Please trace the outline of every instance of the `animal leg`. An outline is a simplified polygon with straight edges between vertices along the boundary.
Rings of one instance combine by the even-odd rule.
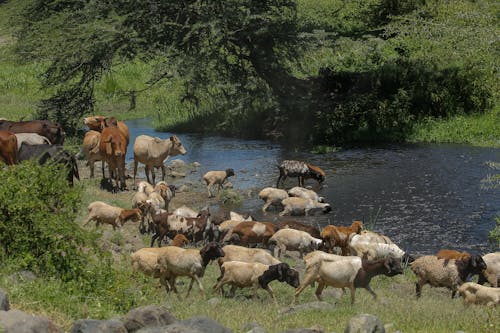
[[[351,294],[351,305],[353,305],[355,300],[355,291],[356,289],[354,285],[352,285],[348,288],[350,288]],[[376,298],[376,295],[375,296]]]
[[[198,284],[199,290],[200,288],[200,292],[205,298],[205,292],[203,287],[201,283],[201,281],[197,275],[194,275],[194,277],[196,281]],[[188,293],[189,295],[189,291],[188,289]]]
[[[166,173],[165,166],[163,163],[161,167],[162,173],[162,181],[166,180],[165,179]]]
[[[364,288],[374,297],[375,301],[377,299],[377,295],[376,294],[373,290],[371,286],[369,284]]]
[[[319,281],[318,286],[315,292],[316,298],[320,301],[322,301],[321,294],[325,287],[326,286],[324,282],[320,282]]]
[[[155,179],[155,168],[153,165],[150,170],[151,170],[152,178],[153,181],[152,184],[156,184]]]
[[[147,182],[151,184],[150,177],[149,178],[150,169],[148,165],[145,165],[145,171]]]
[[[270,206],[272,202],[266,202],[263,207],[262,210],[264,212],[266,212],[269,207]]]
[[[278,306],[278,304],[273,291],[269,285],[264,289],[270,294],[270,295],[272,298],[276,306]]]
[[[425,281],[419,280],[420,281],[416,282],[416,296],[418,299],[421,295],[421,292],[422,288],[425,283]]]

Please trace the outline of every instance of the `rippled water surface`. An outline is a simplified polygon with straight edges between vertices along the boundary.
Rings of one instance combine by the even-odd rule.
[[[260,211],[263,203],[257,196],[258,189],[269,186],[275,186],[279,174],[276,164],[283,159],[293,159],[306,160],[324,169],[327,174],[327,180],[319,193],[332,204],[333,210],[330,214],[296,219],[306,221],[323,226],[328,224],[349,225],[355,219],[362,220],[374,230],[387,234],[401,247],[410,252],[420,254],[430,254],[441,248],[453,248],[478,253],[493,250],[487,239],[489,231],[495,226],[494,217],[500,214],[500,189],[481,189],[481,180],[495,172],[484,163],[488,161],[500,161],[500,149],[474,147],[459,145],[393,145],[380,148],[370,148],[352,149],[330,154],[316,155],[303,151],[291,151],[269,142],[184,134],[177,134],[188,151],[187,155],[178,157],[188,163],[201,162],[200,172],[177,182],[200,181],[202,174],[210,170],[223,170],[230,167],[234,169],[238,177],[230,179],[236,188],[249,190],[250,196],[245,201],[242,211],[250,211],[260,219],[273,221],[277,216],[277,212],[271,212],[263,216]],[[127,121],[131,134],[131,142],[127,156],[127,162],[133,162],[132,145],[136,136],[142,134],[166,138],[173,134],[155,132],[147,119]],[[288,188],[297,185],[297,179],[288,179],[285,185]],[[316,186],[311,180],[306,184]]]

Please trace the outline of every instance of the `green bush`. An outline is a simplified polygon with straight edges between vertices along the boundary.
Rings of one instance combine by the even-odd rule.
[[[496,218],[496,222],[497,224],[495,228],[490,232],[489,238],[493,246],[497,248],[500,248],[500,216]]]
[[[47,274],[65,280],[73,279],[80,276],[85,267],[88,257],[84,252],[85,245],[90,236],[74,222],[77,210],[79,209],[81,192],[78,187],[69,188],[65,175],[66,170],[58,166],[52,165],[39,166],[30,162],[26,162],[14,167],[5,167],[0,170],[0,225],[0,256],[3,262],[7,261],[21,269],[28,269],[40,274]]]

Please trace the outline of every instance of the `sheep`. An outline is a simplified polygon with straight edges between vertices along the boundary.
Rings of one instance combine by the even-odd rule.
[[[154,214],[157,214],[161,209],[165,209],[165,205],[166,205],[165,201],[161,194],[155,191],[152,191],[148,196],[147,202],[152,205],[152,206],[154,210]]]
[[[224,262],[233,261],[247,262],[250,263],[256,262],[267,265],[273,265],[281,263],[281,261],[272,256],[267,250],[255,248],[250,248],[234,245],[227,245],[223,247],[225,255],[217,260],[220,268]]]
[[[289,197],[282,200],[282,204],[284,208],[283,211],[279,213],[280,216],[291,215],[312,215],[319,211],[326,214],[332,210],[331,206],[327,203],[320,203],[309,199],[305,199],[297,197]]]
[[[322,243],[322,240],[317,238],[312,237],[309,233],[303,231],[292,229],[287,229],[278,230],[269,240],[269,244],[275,244],[274,253],[274,257],[281,257],[284,253],[287,250],[291,251],[295,250],[300,252],[300,257],[302,258],[304,254],[318,249]]]
[[[293,305],[300,294],[306,287],[314,282],[318,282],[318,286],[315,293],[317,299],[321,301],[321,293],[326,286],[331,286],[337,288],[349,287],[351,291],[351,304],[354,304],[355,298],[355,288],[365,288],[376,299],[377,296],[371,287],[370,282],[373,277],[379,275],[393,276],[404,273],[400,263],[397,259],[390,257],[384,259],[372,261],[354,257],[356,258],[336,261],[319,260],[314,263],[306,274],[300,287],[296,289],[293,302]]]
[[[279,188],[280,181],[284,183],[287,177],[298,177],[298,185],[304,188],[304,179],[311,178],[317,180],[319,186],[325,179],[325,172],[320,168],[316,166],[299,161],[293,160],[283,160],[278,167],[280,174],[277,183],[276,187]]]
[[[212,222],[217,225],[219,225],[223,222],[228,220],[241,221],[252,221],[255,219],[248,213],[242,213],[242,214],[224,209],[219,209],[217,212],[212,215]]]
[[[159,193],[162,198],[163,198],[164,202],[164,209],[168,211],[169,204],[172,199],[175,195],[175,186],[171,185],[168,185],[165,181],[161,181],[156,184],[154,188],[154,192]]]
[[[209,196],[209,198],[213,197],[213,195],[211,191],[211,187],[217,184],[217,188],[218,192],[219,192],[225,181],[230,177],[235,175],[234,170],[230,168],[223,171],[210,171],[204,174],[203,179],[206,183]]]
[[[137,186],[137,192],[143,192],[147,195],[151,194],[154,190],[154,186],[149,183],[150,182],[145,181],[141,181]]]
[[[394,257],[398,259],[402,259],[403,257],[409,261],[413,261],[413,258],[407,254],[402,250],[395,244],[391,244],[371,242],[367,241],[362,235],[356,234],[351,234],[349,243],[350,249],[353,254],[370,260],[381,259],[390,256]]]
[[[96,201],[89,204],[88,208],[89,214],[88,218],[83,222],[83,226],[87,225],[90,221],[95,220],[96,222],[96,227],[101,223],[106,223],[112,225],[114,231],[118,227],[120,227],[126,222],[130,220],[135,222],[141,219],[142,215],[140,209],[125,209],[118,207],[112,206],[100,201]]]
[[[320,233],[319,229],[313,226],[304,224],[300,222],[287,220],[286,221],[282,221],[277,224],[277,228],[279,229],[290,228],[292,229],[304,231],[308,233],[313,237],[316,238],[320,238]]]
[[[482,257],[487,266],[486,270],[482,272],[479,276],[478,284],[482,284],[485,282],[489,282],[492,287],[500,287],[500,252],[496,252],[494,253],[489,253],[483,256]]]
[[[230,293],[233,298],[237,287],[241,288],[250,287],[254,288],[254,297],[256,296],[258,288],[260,287],[264,289],[270,294],[276,305],[278,305],[277,301],[269,283],[275,280],[286,283],[296,288],[300,285],[298,272],[285,263],[281,263],[274,265],[267,265],[255,262],[251,263],[236,261],[227,261],[222,266],[223,274],[219,277],[218,282],[214,289],[223,291],[222,288],[224,284],[230,284],[232,285]]]
[[[131,254],[131,263],[133,271],[140,271],[146,275],[156,278],[160,278],[160,274],[158,262],[158,254],[162,252],[165,248],[143,248],[138,250]]]
[[[35,145],[46,144],[51,145],[50,141],[47,137],[40,135],[36,133],[15,133],[15,135],[17,139],[17,145],[18,151],[21,147],[22,143],[28,144],[31,145]]]
[[[330,225],[325,227],[321,232],[320,236],[324,240],[328,247],[328,252],[332,253],[335,246],[341,247],[342,255],[350,255],[349,240],[351,234],[358,234],[362,231],[363,227],[363,223],[360,221],[354,221],[350,227],[336,226]]]
[[[231,220],[227,220],[220,223],[217,227],[217,235],[216,239],[222,241],[223,243],[228,241],[234,227],[241,223],[248,222],[248,221]]]
[[[362,230],[358,235],[362,236],[364,241],[373,243],[377,243],[394,244],[392,240],[389,237],[382,234],[367,230]]]
[[[169,245],[172,246],[183,247],[189,243],[189,241],[184,234],[176,234]]]
[[[282,207],[282,200],[283,200],[289,197],[288,193],[285,190],[273,188],[272,187],[268,187],[261,190],[258,195],[260,199],[261,199],[266,202],[262,208],[262,212],[266,212],[268,208],[272,205],[273,206]]]
[[[459,293],[464,299],[464,304],[485,304],[488,306],[495,306],[500,304],[500,288],[482,286],[482,285],[472,282],[467,282],[463,284],[457,289]]]
[[[171,212],[174,215],[186,217],[197,217],[199,213],[190,208],[184,205]]]
[[[459,259],[461,260],[472,257],[470,256],[472,255],[466,252],[460,252],[455,250],[445,249],[441,249],[436,255],[438,258],[443,259],[453,259],[457,260]]]
[[[422,288],[425,284],[429,284],[434,287],[446,287],[452,290],[452,298],[454,297],[459,286],[465,282],[468,275],[480,274],[486,268],[486,264],[480,256],[476,255],[461,260],[447,259],[440,259],[432,255],[428,255],[416,259],[411,265],[411,269],[418,278],[416,285],[416,295],[418,299],[421,295]]]
[[[249,222],[243,222],[238,224],[232,229],[231,233],[226,236],[224,240],[234,243],[247,246],[253,243],[261,243],[265,246],[267,246],[268,241],[275,232],[276,231],[276,227],[273,223],[267,222],[247,221]]]
[[[177,294],[179,294],[175,284],[176,277],[185,276],[191,277],[191,281],[187,293],[186,297],[188,297],[194,282],[197,282],[201,293],[204,297],[205,293],[200,278],[203,277],[206,267],[209,262],[225,255],[225,254],[219,243],[211,242],[204,246],[201,250],[191,249],[184,249],[174,246],[167,246],[159,255],[158,262],[160,273],[160,281],[165,284],[166,292],[172,290]]]
[[[310,199],[316,202],[324,203],[325,199],[324,198],[319,196],[315,191],[311,190],[301,187],[293,187],[292,189],[288,190],[288,195],[292,197],[300,197],[306,199]]]

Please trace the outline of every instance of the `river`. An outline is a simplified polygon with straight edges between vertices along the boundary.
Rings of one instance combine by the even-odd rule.
[[[189,152],[184,156],[176,157],[188,163],[201,162],[200,172],[173,183],[179,185],[187,181],[201,181],[201,175],[210,170],[235,169],[236,177],[230,179],[235,188],[248,190],[250,194],[244,201],[241,211],[249,211],[261,220],[272,221],[277,219],[277,211],[262,215],[260,210],[263,203],[257,196],[258,190],[268,186],[275,186],[279,174],[276,164],[283,159],[294,159],[303,160],[319,166],[326,172],[327,178],[319,193],[333,206],[330,214],[295,219],[309,222],[322,227],[329,224],[350,225],[353,220],[361,220],[371,229],[385,234],[406,251],[417,254],[431,254],[442,248],[450,248],[477,253],[484,253],[495,250],[488,241],[489,231],[495,227],[495,216],[500,215],[500,189],[482,188],[481,181],[495,172],[485,163],[489,161],[500,162],[500,149],[445,144],[389,145],[377,147],[349,149],[327,154],[312,154],[306,151],[292,151],[272,142],[175,133]],[[155,132],[148,119],[126,121],[130,129],[131,141],[127,155],[127,163],[133,162],[132,145],[137,135],[145,134],[167,139],[172,133]],[[289,188],[297,185],[297,179],[288,179],[285,186]],[[315,185],[315,181],[309,180],[306,185]]]

